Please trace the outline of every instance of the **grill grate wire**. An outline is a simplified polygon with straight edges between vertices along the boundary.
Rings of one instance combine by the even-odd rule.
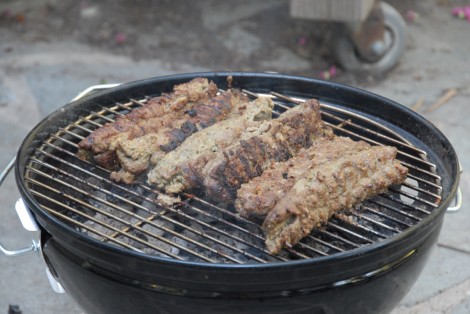
[[[196,195],[185,193],[180,195],[181,201],[172,206],[166,205],[159,200],[160,193],[144,183],[129,186],[113,182],[109,178],[109,171],[76,157],[79,142],[96,129],[144,104],[151,98],[147,96],[140,100],[131,99],[126,103],[118,103],[94,111],[52,134],[30,158],[25,177],[28,188],[43,209],[73,228],[97,240],[138,252],[180,260],[191,260],[212,263],[231,263],[236,264],[277,262],[326,256],[358,248],[393,236],[418,223],[437,207],[441,199],[440,177],[436,173],[436,166],[428,160],[426,152],[414,146],[407,140],[392,130],[369,118],[329,104],[321,104],[322,117],[325,123],[334,129],[335,134],[365,141],[373,145],[392,145],[398,148],[397,159],[410,170],[407,180],[400,187],[391,187],[387,192],[364,202],[351,211],[335,214],[325,226],[314,231],[294,247],[283,250],[280,254],[271,255],[264,246],[264,237],[257,223],[238,216],[230,206],[215,204]],[[273,112],[275,116],[305,100],[272,92],[268,94],[258,94],[243,90],[249,97],[269,96],[276,103]]]

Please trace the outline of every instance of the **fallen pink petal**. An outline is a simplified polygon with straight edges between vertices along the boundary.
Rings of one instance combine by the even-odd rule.
[[[470,6],[466,6],[468,7],[465,7],[463,11],[465,17],[469,22],[470,20]]]
[[[332,65],[329,69],[329,73],[330,77],[335,77],[337,73],[337,70],[336,66]]]
[[[11,18],[13,15],[12,11],[8,9],[6,9],[2,12],[1,16],[4,18]]]
[[[414,22],[418,19],[419,15],[418,13],[410,9],[406,12],[405,16],[407,21],[410,22]]]
[[[127,41],[127,35],[124,33],[120,32],[115,35],[115,42],[119,44],[121,44]]]
[[[456,7],[451,10],[452,15],[457,16],[462,12],[463,12],[463,9],[460,7]]]

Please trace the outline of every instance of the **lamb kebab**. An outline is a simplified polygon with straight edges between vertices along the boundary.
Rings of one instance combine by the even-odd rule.
[[[247,106],[248,98],[236,90],[228,90],[206,101],[195,104],[190,110],[180,115],[176,114],[167,115],[164,124],[161,124],[159,128],[138,138],[121,140],[115,145],[116,159],[121,168],[111,174],[111,178],[117,181],[121,181],[127,183],[131,183],[135,181],[136,176],[148,170],[160,158],[180,145],[191,135],[220,121],[234,117],[239,117],[245,113]],[[152,121],[146,121],[146,125]]]
[[[309,174],[296,181],[290,191],[283,196],[266,217],[262,226],[266,235],[266,246],[271,253],[276,253],[284,247],[291,247],[311,232],[314,228],[326,223],[333,214],[342,209],[348,209],[369,198],[384,192],[390,185],[402,183],[406,178],[408,170],[395,159],[397,151],[396,147],[380,146],[375,146],[357,153],[339,157],[335,160],[310,168],[308,162],[304,165]]]
[[[202,169],[219,151],[237,142],[246,137],[254,136],[263,132],[263,121],[270,120],[272,116],[272,111],[274,104],[270,98],[261,97],[246,105],[246,113],[239,116],[224,120],[217,123],[192,135],[188,140],[174,150],[162,156],[152,156],[152,162],[156,165],[148,174],[149,182],[168,193],[177,193],[198,185],[202,183],[202,179],[198,175],[198,169]]]
[[[172,93],[166,94],[153,98],[148,101],[141,107],[135,109],[125,115],[117,117],[116,122],[108,123],[93,132],[81,141],[78,145],[79,147],[78,156],[83,159],[93,161],[105,168],[112,169],[116,167],[115,149],[119,142],[139,137],[157,130],[171,122],[177,116],[184,116],[191,112],[192,107],[197,104],[208,100],[215,96],[218,91],[217,86],[213,83],[204,78],[196,78],[187,83],[174,86]]]
[[[307,176],[306,165],[310,168],[314,168],[324,163],[330,162],[342,156],[355,154],[371,147],[368,143],[361,141],[356,142],[346,137],[336,136],[332,138],[325,138],[315,141],[309,148],[303,149],[295,156],[284,162],[275,163],[261,175],[243,184],[237,192],[237,198],[235,202],[235,206],[240,215],[247,217],[252,217],[264,218],[272,209],[289,191],[298,180]]]
[[[317,100],[311,99],[302,104],[288,110],[275,119],[267,122],[260,126],[261,132],[257,135],[242,139],[237,143],[219,151],[202,169],[192,169],[198,178],[203,178],[202,186],[206,194],[214,200],[229,203],[233,202],[236,197],[236,192],[241,185],[251,179],[260,175],[275,162],[284,161],[296,155],[301,149],[309,146],[316,140],[323,137],[333,137],[332,130],[324,125],[320,115],[320,106]]]

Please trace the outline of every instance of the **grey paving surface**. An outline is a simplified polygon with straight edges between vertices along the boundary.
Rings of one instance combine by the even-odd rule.
[[[209,70],[226,69],[230,65],[214,68],[176,62],[170,58],[162,59],[157,58],[136,60],[124,55],[116,55],[73,40],[63,40],[56,42],[24,42],[10,37],[9,41],[0,41],[0,168],[4,167],[16,152],[26,134],[46,115],[65,104],[79,92],[87,87],[102,82],[126,82],[153,76]],[[470,113],[470,24],[452,18],[447,9],[436,5],[434,1],[430,1],[421,7],[427,14],[416,22],[408,25],[408,48],[399,65],[380,82],[360,83],[352,81],[352,85],[367,89],[411,107],[420,100],[424,100],[424,106],[417,110],[438,127],[452,141],[464,170],[470,169],[469,117]],[[438,246],[434,250],[417,283],[393,313],[470,313],[470,185],[470,175],[464,171],[460,183],[464,204],[460,212],[446,215]],[[0,313],[5,312],[9,304],[19,304],[24,313],[83,313],[67,294],[55,294],[50,288],[44,272],[45,266],[40,256],[27,255],[13,258],[0,256]],[[11,249],[28,245],[33,235],[25,231],[21,226],[12,207],[19,196],[13,177],[11,175],[0,188],[0,243]],[[272,68],[278,72],[295,73],[297,69],[311,67],[311,60],[306,56],[301,56],[288,46],[280,46],[270,59],[264,59],[261,66],[248,69],[256,71]],[[254,3],[251,7],[228,12],[225,5],[213,6],[211,1],[204,1],[201,5],[208,6],[202,18],[204,26],[211,27],[244,19],[251,14],[265,8],[265,4]],[[251,55],[262,45],[262,41],[249,31],[232,23],[224,37],[219,39],[227,48],[238,50],[240,54]],[[431,112],[426,111],[448,88],[456,88],[459,92],[451,101]]]

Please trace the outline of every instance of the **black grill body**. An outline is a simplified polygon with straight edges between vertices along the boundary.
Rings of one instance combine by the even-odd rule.
[[[17,183],[24,200],[35,216],[42,230],[42,244],[44,256],[52,271],[68,292],[90,313],[189,313],[193,312],[224,313],[377,313],[390,311],[412,286],[438,237],[445,211],[457,193],[460,170],[455,152],[443,134],[421,116],[394,102],[369,92],[342,85],[300,77],[257,73],[198,73],[156,78],[135,82],[89,96],[65,106],[36,126],[26,138],[18,153],[16,168]],[[242,264],[194,262],[154,256],[116,246],[88,237],[45,209],[31,191],[25,179],[30,160],[34,158],[37,150],[48,138],[80,117],[88,115],[99,107],[169,90],[175,85],[200,76],[210,78],[221,88],[227,88],[226,76],[232,76],[232,86],[258,93],[269,93],[273,91],[293,97],[316,98],[325,103],[343,108],[381,122],[419,149],[425,151],[439,178],[440,198],[417,195],[435,205],[431,211],[417,223],[394,235],[356,248],[325,256],[275,262]]]
[[[352,277],[345,277],[341,271],[333,273],[334,265],[328,269],[331,281],[319,284],[321,275],[314,274],[299,286],[299,281],[293,281],[281,285],[261,286],[254,280],[241,286],[236,281],[238,270],[233,270],[231,281],[232,291],[223,291],[223,284],[207,286],[201,283],[191,287],[195,290],[188,289],[189,284],[181,283],[168,279],[162,280],[158,278],[159,266],[153,265],[157,276],[138,276],[131,272],[106,269],[90,263],[90,258],[86,255],[81,257],[74,255],[69,248],[65,248],[53,238],[45,242],[44,254],[48,263],[57,273],[67,292],[89,313],[202,313],[214,314],[225,313],[271,313],[275,314],[300,313],[308,314],[353,313],[389,313],[409,291],[421,272],[438,237],[441,221],[422,243],[418,243],[408,254],[377,269],[370,268],[367,273],[358,273]],[[248,273],[257,273],[253,278],[260,277],[257,269],[247,270]],[[290,272],[293,277],[296,273],[296,266],[292,264]],[[271,278],[275,281],[276,274],[270,274]],[[209,274],[200,271],[201,276]]]

